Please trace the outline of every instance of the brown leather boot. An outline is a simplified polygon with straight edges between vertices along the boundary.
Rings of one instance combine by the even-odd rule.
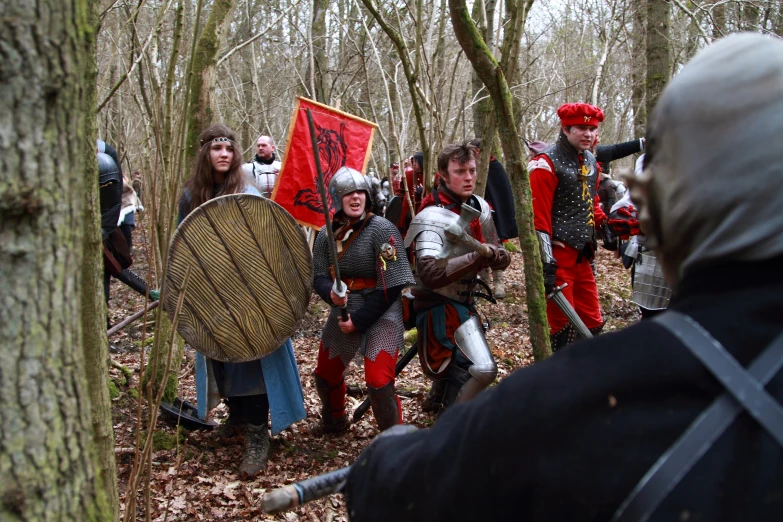
[[[270,446],[268,431],[268,423],[260,426],[256,426],[252,424],[245,424],[245,448],[243,457],[239,469],[240,475],[243,480],[252,479],[261,471],[266,468]]]
[[[446,387],[446,378],[440,378],[433,381],[431,388],[422,402],[421,407],[424,412],[433,413],[438,413],[442,407],[442,403],[443,393]]]
[[[332,411],[332,396],[341,394],[343,401],[345,393],[344,388],[344,381],[338,386],[334,387],[330,387],[327,381],[318,375],[314,375],[315,387],[322,404],[321,413],[321,420],[318,424],[311,427],[308,431],[313,435],[319,436],[328,433],[338,433],[346,430],[350,427],[350,422],[343,406],[342,413],[336,413]]]
[[[378,427],[381,432],[394,425],[401,423],[401,415],[400,406],[394,388],[394,380],[383,387],[379,388],[368,387],[368,393],[371,405]]]
[[[464,369],[452,364],[447,371],[447,376],[443,379],[445,384],[442,400],[442,407],[438,413],[438,417],[448,408],[455,404],[460,391],[465,384],[471,379],[470,373]]]

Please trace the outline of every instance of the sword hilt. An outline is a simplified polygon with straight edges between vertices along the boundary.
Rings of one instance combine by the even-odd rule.
[[[568,286],[568,282],[563,284],[555,288],[551,293],[547,295],[546,299],[548,300],[552,298],[555,294],[563,292],[561,291]]]
[[[311,501],[342,491],[351,468],[347,466],[342,468],[267,492],[261,499],[263,513],[272,514],[292,509]]]
[[[332,291],[339,297],[345,297],[348,291],[348,289],[344,282],[339,279],[335,279],[333,284]],[[346,305],[342,305],[340,313],[343,323],[349,319]]]

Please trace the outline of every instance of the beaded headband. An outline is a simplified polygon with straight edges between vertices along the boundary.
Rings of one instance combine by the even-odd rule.
[[[209,144],[222,143],[230,143],[236,147],[236,143],[232,140],[226,137],[217,137],[210,141],[206,141],[202,143],[202,146]]]

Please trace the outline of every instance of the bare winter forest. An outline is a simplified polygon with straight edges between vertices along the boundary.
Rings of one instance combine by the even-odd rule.
[[[236,471],[242,442],[218,440],[210,432],[179,430],[159,419],[157,404],[176,395],[194,403],[194,351],[173,332],[167,315],[154,311],[107,339],[94,146],[96,137],[116,147],[123,172],[140,171],[145,211],[137,215],[134,270],[159,289],[183,186],[193,164],[200,131],[220,121],[236,131],[244,160],[252,160],[258,135],[271,135],[283,156],[296,97],[306,97],[378,124],[369,166],[385,177],[391,164],[423,151],[426,190],[432,189],[437,153],[447,144],[480,136],[507,168],[515,196],[520,235],[507,280],[507,297],[501,303],[480,305],[492,325],[487,338],[500,367],[499,379],[551,354],[543,309],[541,262],[533,246],[526,142],[553,142],[560,128],[556,110],[562,103],[584,101],[601,107],[607,116],[600,128],[601,143],[612,144],[644,137],[648,116],[665,84],[701,47],[739,30],[783,36],[783,3],[770,0],[437,0],[282,0],[278,2],[249,0],[11,0],[0,7],[0,283],[0,402],[5,421],[0,436],[0,520],[347,520],[342,499],[336,495],[277,517],[262,514],[259,497],[267,490],[350,464],[378,432],[371,414],[339,437],[311,438],[303,421],[273,438],[268,469],[254,480],[241,481]],[[609,332],[638,320],[638,310],[630,301],[630,277],[611,253],[601,250],[597,264],[599,293]],[[313,296],[306,319],[293,339],[309,417],[317,418],[319,401],[310,382],[327,307]],[[414,360],[397,381],[406,421],[424,429],[436,420],[419,407],[429,385]],[[112,325],[145,307],[145,299],[114,280],[108,314]],[[353,408],[364,399],[362,370],[353,365],[347,378]],[[477,193],[483,193],[490,154],[482,155]],[[632,157],[617,162],[612,168],[632,166]],[[227,413],[222,405],[213,414],[220,421]]]

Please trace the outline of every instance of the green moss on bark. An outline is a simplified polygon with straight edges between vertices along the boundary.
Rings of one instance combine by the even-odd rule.
[[[208,100],[209,92],[214,89],[214,70],[217,63],[218,53],[224,34],[223,26],[230,20],[236,4],[236,0],[215,0],[212,6],[212,10],[197,43],[193,63],[191,93],[191,102],[187,140],[187,149],[186,166],[195,158],[200,146],[198,142],[198,136],[212,121],[212,108]]]

